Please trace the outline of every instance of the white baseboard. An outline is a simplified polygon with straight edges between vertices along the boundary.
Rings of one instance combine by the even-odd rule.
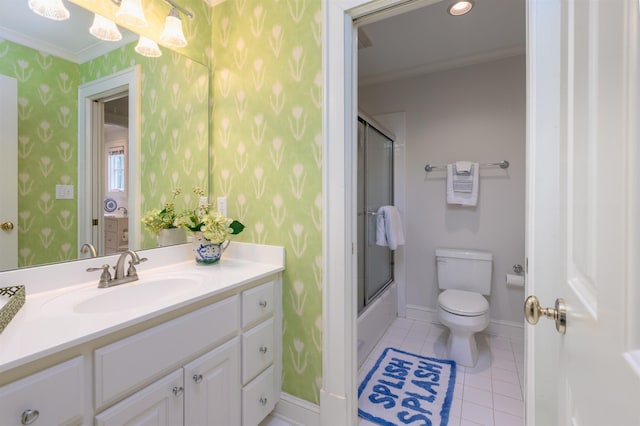
[[[520,323],[510,321],[496,320],[490,319],[489,325],[485,333],[518,341],[524,341],[524,321]],[[440,324],[436,310],[422,306],[414,305],[407,305],[406,312],[407,318],[429,322],[435,324]]]
[[[406,318],[410,319],[419,320],[435,324],[439,324],[438,316],[436,311],[432,309],[417,305],[412,305],[408,304],[406,307]]]
[[[289,394],[282,392],[280,396],[280,400],[271,414],[272,417],[279,419],[291,424],[293,426],[320,426],[320,407],[307,401]]]

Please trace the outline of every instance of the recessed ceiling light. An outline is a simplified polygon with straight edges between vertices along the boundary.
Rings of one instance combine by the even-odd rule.
[[[469,12],[473,8],[474,4],[472,0],[459,0],[452,4],[448,9],[448,13],[454,16],[460,16],[465,14]]]

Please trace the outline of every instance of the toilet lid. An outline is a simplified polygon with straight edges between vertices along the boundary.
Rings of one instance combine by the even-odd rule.
[[[467,316],[475,316],[482,315],[488,312],[489,308],[489,304],[485,297],[478,293],[466,291],[449,289],[441,293],[438,298],[438,301],[441,308],[453,314]]]

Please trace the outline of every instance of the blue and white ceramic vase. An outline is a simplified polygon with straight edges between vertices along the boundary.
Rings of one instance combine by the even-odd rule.
[[[218,262],[225,249],[226,249],[230,241],[227,240],[222,243],[212,243],[209,239],[205,238],[202,232],[195,232],[193,236],[192,245],[192,249],[196,262],[200,264],[212,264]]]

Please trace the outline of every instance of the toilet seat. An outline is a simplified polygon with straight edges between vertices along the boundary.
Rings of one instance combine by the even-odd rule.
[[[444,291],[439,295],[438,300],[439,306],[444,310],[452,314],[463,316],[480,316],[486,314],[489,310],[489,304],[485,297],[478,293],[460,290],[449,289]]]

